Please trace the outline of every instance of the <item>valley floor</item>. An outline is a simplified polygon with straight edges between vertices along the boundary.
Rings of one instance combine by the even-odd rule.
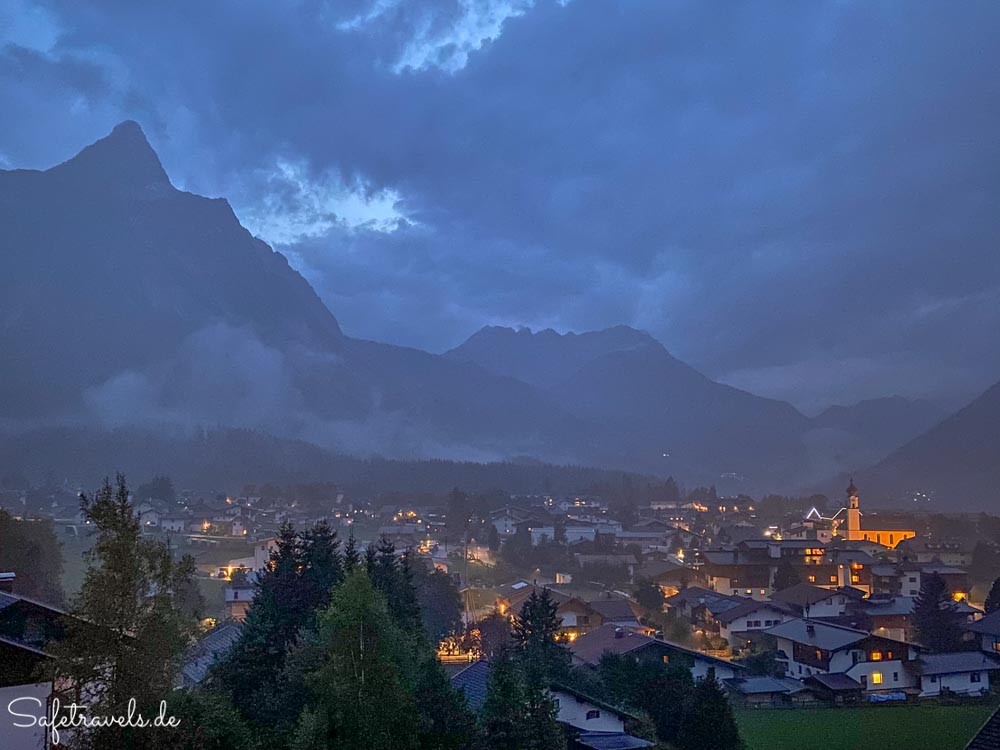
[[[995,703],[960,706],[923,705],[773,710],[743,710],[736,713],[747,750],[801,750],[806,747],[821,750],[962,750],[996,708]]]

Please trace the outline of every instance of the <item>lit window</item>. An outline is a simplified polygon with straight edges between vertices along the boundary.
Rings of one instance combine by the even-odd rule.
[[[837,581],[837,579],[836,575],[831,575],[830,578],[830,583],[836,583]]]
[[[816,579],[816,576],[814,575],[809,575],[808,578],[808,582],[811,583],[815,583]]]
[[[588,710],[586,716],[586,720],[599,719],[600,717],[600,710]]]
[[[878,672],[874,672],[871,676],[871,680],[873,685],[879,685],[883,683],[883,677],[882,673]]]
[[[893,657],[893,653],[891,650],[886,652],[886,658],[887,660],[891,660],[895,657]]]
[[[883,659],[883,655],[881,651],[872,651],[870,655],[870,661],[880,661]]]
[[[662,662],[665,664],[669,664],[670,659],[669,655],[663,655],[662,658]]]

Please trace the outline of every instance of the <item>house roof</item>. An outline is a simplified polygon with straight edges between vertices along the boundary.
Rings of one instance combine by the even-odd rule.
[[[767,634],[830,651],[835,651],[858,642],[870,636],[866,631],[820,622],[815,620],[795,619],[763,631]]]
[[[1000,669],[1000,662],[979,651],[964,652],[924,654],[919,657],[915,666],[916,673],[923,675],[935,675],[984,671]]]
[[[490,671],[490,663],[484,659],[471,664],[467,667],[451,677],[451,683],[454,688],[464,693],[469,707],[478,714],[486,700]]]
[[[640,748],[652,747],[653,743],[625,733],[605,732],[586,732],[577,736],[576,743],[592,750],[634,750]]]
[[[966,626],[966,630],[976,633],[1000,636],[1000,609],[988,614],[979,620]]]
[[[740,603],[735,606],[715,614],[715,619],[722,624],[727,624],[742,616],[764,609],[768,609],[786,614],[797,614],[797,609],[783,602],[777,601],[767,601],[749,600]]]
[[[518,581],[512,584],[504,584],[497,588],[497,597],[509,601],[509,608],[514,612],[518,612],[523,604],[534,592],[541,596],[544,591],[548,592],[550,599],[558,605],[569,601],[572,597],[562,592],[546,587],[523,581]]]
[[[593,697],[574,688],[560,683],[552,683],[550,690],[566,693],[572,696],[580,701],[590,703],[596,707],[615,714],[623,718],[638,719],[639,717],[632,713],[619,708],[598,698]]]
[[[736,671],[745,671],[745,666],[705,654],[672,641],[653,638],[626,627],[618,627],[612,624],[606,624],[581,636],[571,643],[569,648],[574,657],[589,665],[596,666],[605,653],[618,654],[630,653],[652,645],[658,645],[665,650],[683,652],[697,659],[715,664],[723,665]]]
[[[491,666],[488,660],[479,660],[452,676],[451,683],[454,688],[464,693],[468,704],[476,712],[481,711],[487,697]],[[566,693],[571,695],[579,700],[589,703],[599,708],[627,718],[636,718],[630,713],[622,710],[602,700],[583,693],[574,688],[553,682],[551,690]]]
[[[874,616],[883,615],[912,615],[916,598],[912,597],[895,596],[887,598],[878,597],[865,600],[859,603],[865,614]],[[970,615],[981,611],[965,602],[955,602],[952,609],[957,613]]]
[[[996,750],[1000,745],[1000,709],[999,707],[984,724],[976,735],[966,746],[965,750]]]
[[[768,694],[773,693],[790,694],[800,692],[805,689],[801,681],[792,678],[763,676],[743,677],[723,680],[727,687],[744,695]]]
[[[728,601],[733,602],[733,606],[742,603],[746,599],[743,597],[733,596],[720,593],[710,589],[696,586],[691,586],[680,591],[666,600],[667,604],[674,606],[678,606],[685,603],[692,604],[705,604],[711,602],[721,602]]]
[[[40,656],[48,658],[48,654],[41,650],[25,643],[12,639],[0,635],[0,644],[6,645],[16,649],[21,650]]]
[[[606,620],[636,620],[636,615],[630,602],[625,599],[599,599],[587,603],[590,608],[598,613]]]
[[[242,631],[242,623],[234,622],[225,622],[215,628],[189,649],[185,656],[181,671],[181,675],[184,686],[189,687],[202,682],[215,662],[229,653],[239,638]]]
[[[655,639],[627,628],[621,628],[611,624],[606,624],[579,637],[569,645],[571,653],[586,664],[597,665],[604,653],[623,654],[657,643]]]
[[[68,614],[65,610],[50,604],[23,595],[6,592],[0,592],[0,610],[18,604],[24,604],[50,612],[59,615],[64,615]]]
[[[773,593],[769,598],[773,601],[778,601],[794,605],[801,608],[840,595],[844,595],[844,592],[823,588],[806,583],[799,583],[789,587]]]
[[[634,555],[624,554],[595,554],[575,553],[574,557],[577,563],[582,566],[595,564],[616,565],[620,566],[637,565],[638,561]]]
[[[834,692],[859,691],[863,690],[863,686],[857,681],[845,673],[833,673],[829,674],[815,674],[806,678],[805,683],[814,682],[827,689]]]

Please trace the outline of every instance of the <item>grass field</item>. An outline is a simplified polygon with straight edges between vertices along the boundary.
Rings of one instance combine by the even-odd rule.
[[[806,747],[822,750],[961,750],[995,709],[992,705],[952,706],[923,705],[919,706],[880,706],[834,709],[759,710],[737,712],[737,718],[748,750],[801,750]]]

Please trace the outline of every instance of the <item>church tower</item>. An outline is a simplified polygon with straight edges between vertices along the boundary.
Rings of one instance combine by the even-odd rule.
[[[848,499],[847,514],[848,527],[847,540],[858,540],[862,539],[860,520],[860,515],[858,489],[855,485],[852,478],[849,486],[847,490]]]

